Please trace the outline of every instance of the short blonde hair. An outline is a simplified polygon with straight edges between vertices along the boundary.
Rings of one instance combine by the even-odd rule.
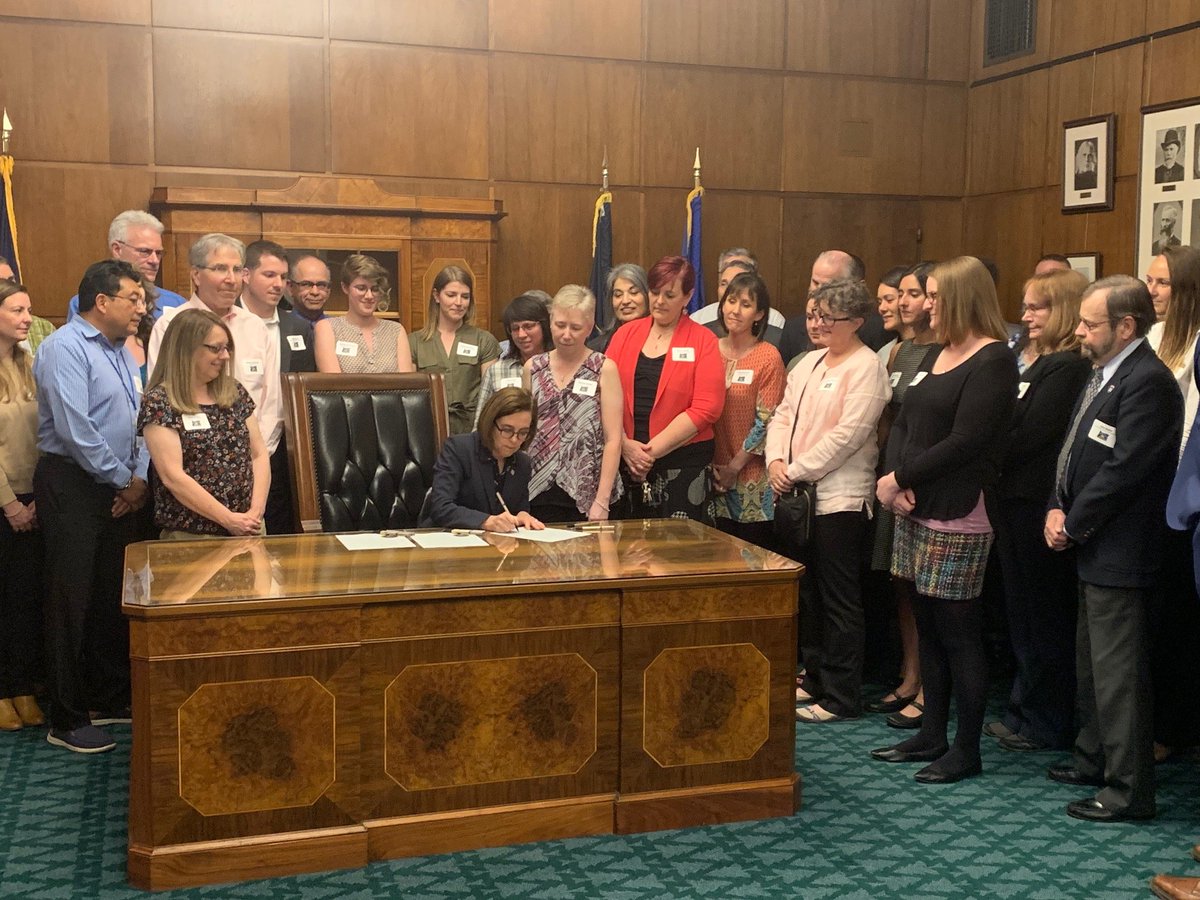
[[[1080,341],[1075,332],[1078,326],[1080,302],[1089,281],[1081,273],[1068,269],[1058,269],[1031,277],[1025,282],[1024,293],[1032,292],[1039,302],[1046,304],[1050,310],[1048,319],[1036,343],[1039,353],[1046,353],[1073,349],[1079,346]]]
[[[987,269],[979,259],[971,256],[961,256],[935,265],[928,277],[937,280],[937,315],[936,340],[944,344],[957,344],[973,336],[987,337],[1002,341],[1007,340],[1007,329],[1000,310],[994,283]]]
[[[550,305],[550,310],[559,309],[566,310],[577,309],[594,319],[596,304],[596,299],[591,290],[586,287],[575,284],[567,284],[560,288],[553,298]]]
[[[205,343],[209,333],[214,326],[220,327],[226,335],[230,354],[229,361],[209,387],[216,405],[226,408],[232,406],[238,395],[237,382],[233,374],[234,356],[234,339],[226,323],[214,313],[206,309],[186,309],[174,316],[167,327],[147,390],[164,385],[170,407],[181,413],[196,413],[201,410],[195,399],[192,386],[195,355]]]
[[[355,253],[350,255],[343,263],[340,275],[340,282],[347,295],[349,285],[359,277],[364,278],[377,289],[379,296],[376,308],[380,311],[386,311],[390,304],[390,283],[387,271],[376,259],[368,255]]]

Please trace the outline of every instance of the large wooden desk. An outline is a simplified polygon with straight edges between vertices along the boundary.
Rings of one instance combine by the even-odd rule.
[[[128,870],[133,885],[156,889],[363,865],[372,860],[591,834],[634,832],[793,814],[800,804],[800,781],[794,770],[797,564],[688,521],[619,522],[615,531],[550,545],[489,536],[488,547],[453,551],[346,551],[333,535],[135,544],[128,549],[124,610],[130,618],[134,711]]]

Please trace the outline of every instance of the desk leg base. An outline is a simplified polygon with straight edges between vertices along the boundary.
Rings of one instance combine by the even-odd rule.
[[[427,814],[366,821],[369,859],[376,860],[431,855],[538,841],[613,833],[613,798],[611,794],[594,796]]]
[[[127,858],[127,873],[130,884],[144,890],[162,890],[228,882],[235,882],[347,868],[361,868],[368,863],[366,829],[358,825],[345,828],[333,828],[148,848],[140,845],[130,845]]]
[[[621,795],[615,804],[615,833],[628,834],[790,816],[800,809],[802,796],[802,779],[798,773],[787,777],[763,781]]]

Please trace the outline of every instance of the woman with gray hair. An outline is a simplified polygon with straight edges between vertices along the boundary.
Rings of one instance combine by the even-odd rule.
[[[802,483],[816,484],[815,523],[807,545],[790,549],[812,575],[802,584],[801,647],[806,673],[796,699],[807,704],[796,711],[799,722],[822,723],[860,716],[864,629],[860,568],[873,503],[878,445],[875,438],[878,420],[891,395],[887,371],[877,354],[857,335],[873,301],[865,285],[859,280],[837,279],[818,288],[813,295],[823,349],[803,356],[789,375],[784,396],[768,426],[765,457],[770,484],[778,498]]]
[[[586,344],[592,349],[604,354],[614,333],[622,324],[649,315],[649,290],[646,272],[641,266],[631,263],[622,263],[610,270],[606,280],[606,296],[603,301],[612,310],[612,319],[607,328],[590,339]]]

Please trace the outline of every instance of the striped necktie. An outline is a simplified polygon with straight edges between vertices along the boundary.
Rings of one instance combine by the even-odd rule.
[[[1060,499],[1065,498],[1065,487],[1066,473],[1069,462],[1071,449],[1081,421],[1086,411],[1098,394],[1102,385],[1103,373],[1102,367],[1095,367],[1091,376],[1084,390],[1082,399],[1059,453],[1057,464],[1057,474],[1056,485],[1057,493]]]

